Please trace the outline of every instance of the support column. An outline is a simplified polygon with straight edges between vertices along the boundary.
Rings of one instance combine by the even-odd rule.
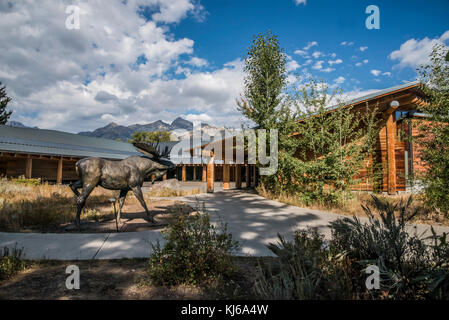
[[[164,174],[162,180],[163,178],[163,181],[167,180],[167,173]]]
[[[207,193],[214,193],[214,158],[215,157],[211,156],[208,163],[207,168]]]
[[[193,181],[196,181],[196,166],[193,166]]]
[[[63,165],[63,159],[62,157],[58,160],[57,175],[57,184],[62,184]]]
[[[186,180],[186,165],[183,164],[182,167],[182,181],[185,182]]]
[[[206,165],[202,165],[202,182],[206,182],[207,180],[207,167]]]
[[[387,150],[388,172],[388,194],[392,195],[396,194],[396,161],[395,152],[396,130],[396,125],[395,112],[393,112],[388,116],[386,125],[387,137],[386,136],[387,144]]]
[[[251,183],[251,187],[255,187],[256,183],[256,165],[253,165],[250,171],[251,173],[250,175],[252,176]]]
[[[248,163],[245,167],[246,171],[246,188],[250,187],[251,180],[249,167]]]
[[[224,164],[223,167],[223,189],[225,190],[229,190],[230,188],[230,165],[228,164]]]
[[[238,163],[235,167],[235,186],[238,190],[239,189],[242,187],[241,178],[241,165],[239,164]]]
[[[27,179],[31,179],[32,177],[32,159],[30,155],[27,156],[26,165],[25,176]]]

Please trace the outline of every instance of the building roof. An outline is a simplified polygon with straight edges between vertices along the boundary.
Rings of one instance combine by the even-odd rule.
[[[419,81],[412,81],[414,82],[409,82],[399,85],[384,89],[374,92],[370,94],[359,97],[345,102],[345,105],[353,105],[358,104],[363,102],[381,97],[385,95],[391,94],[396,92],[415,87],[419,87],[420,83]]]
[[[133,155],[141,155],[132,144],[105,139],[85,136],[59,131],[31,128],[22,128],[0,125],[0,152],[9,152],[33,154],[40,154],[60,156],[79,157],[98,157],[110,159],[123,159]]]

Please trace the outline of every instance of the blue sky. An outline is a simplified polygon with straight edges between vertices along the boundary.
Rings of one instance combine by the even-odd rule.
[[[417,79],[415,68],[426,61],[432,46],[437,43],[449,44],[449,0],[415,1],[345,0],[335,1],[313,0],[256,0],[148,0],[106,1],[74,0],[29,2],[18,0],[2,2],[0,6],[0,79],[12,97],[13,120],[20,121],[27,125],[75,132],[94,129],[113,122],[125,125],[150,122],[161,119],[168,122],[180,115],[192,121],[203,121],[216,125],[238,126],[243,119],[236,109],[235,100],[243,90],[243,59],[254,34],[271,30],[278,38],[288,57],[289,80],[293,81],[295,74],[310,74],[324,80],[332,86],[340,86],[350,98]],[[380,30],[368,30],[365,26],[366,15],[365,10],[368,5],[376,5],[380,10]],[[69,30],[66,25],[67,14],[66,9],[70,4],[80,7],[80,29]]]
[[[171,30],[176,36],[195,38],[195,50],[198,55],[210,61],[211,65],[219,68],[233,57],[243,57],[254,34],[270,30],[279,37],[279,41],[285,52],[300,63],[304,63],[307,59],[294,54],[295,50],[302,49],[310,42],[315,41],[319,44],[311,48],[311,52],[319,51],[326,54],[335,53],[344,62],[339,65],[334,65],[335,71],[325,74],[309,69],[313,74],[330,82],[338,76],[343,76],[348,79],[353,78],[360,82],[358,86],[365,89],[376,88],[383,88],[416,79],[416,72],[411,68],[392,68],[399,62],[388,58],[390,53],[399,49],[400,45],[410,39],[437,38],[449,29],[449,0],[434,0],[426,2],[416,0],[404,1],[383,1],[343,0],[337,1],[307,0],[305,4],[296,5],[295,1],[255,0],[243,1],[211,0],[201,2],[208,14],[204,22],[199,24],[194,18],[183,21]],[[365,8],[372,3],[380,8],[380,30],[368,30],[365,26],[365,20],[369,15],[365,13]],[[369,72],[374,69],[392,73],[390,77],[376,78]],[[345,83],[342,87],[347,90],[353,90],[356,81]],[[354,65],[367,59],[370,61],[360,67]],[[340,44],[345,41],[353,44],[344,46]],[[360,51],[360,47],[368,47],[364,52]],[[319,60],[335,59],[323,57]]]

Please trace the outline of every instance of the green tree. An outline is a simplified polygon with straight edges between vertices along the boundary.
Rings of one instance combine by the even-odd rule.
[[[8,104],[11,100],[11,98],[7,96],[6,92],[6,88],[5,86],[1,87],[2,83],[0,81],[0,124],[2,125],[6,124],[12,113],[12,111],[7,111],[6,108]]]
[[[368,110],[364,108],[356,110],[350,106],[345,106],[341,98],[341,92],[338,88],[329,93],[328,84],[311,79],[306,85],[291,93],[291,98],[288,108],[284,108],[280,120],[282,124],[279,131],[279,167],[277,176],[268,177],[264,179],[273,193],[282,193],[297,195],[304,204],[318,203],[322,205],[330,206],[341,205],[347,198],[351,197],[351,187],[357,182],[354,178],[363,164],[363,160],[372,152],[376,139],[376,108]],[[328,108],[336,102],[337,104],[330,113]]]
[[[239,111],[247,118],[256,123],[259,127],[269,129],[274,127],[277,119],[277,115],[282,99],[282,93],[285,88],[286,82],[286,57],[279,45],[278,38],[269,31],[265,35],[259,34],[255,36],[246,56],[244,71],[246,75],[244,81],[245,88],[241,99],[237,101]]]
[[[169,132],[165,131],[158,131],[148,132],[143,131],[139,132],[136,132],[132,134],[132,142],[150,142],[154,143],[161,142],[167,142],[171,141],[170,134]]]
[[[419,122],[419,134],[417,141],[421,148],[421,155],[427,167],[422,176],[418,176],[423,182],[426,201],[429,206],[439,210],[448,216],[449,212],[449,107],[449,61],[445,60],[449,53],[447,47],[441,44],[434,45],[430,58],[430,62],[420,67],[420,80],[422,84],[422,89],[427,97],[427,105],[420,107],[422,111],[430,116],[426,119]]]

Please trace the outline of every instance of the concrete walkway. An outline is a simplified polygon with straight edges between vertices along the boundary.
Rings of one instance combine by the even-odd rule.
[[[277,232],[288,238],[292,237],[295,230],[309,226],[315,226],[326,236],[330,236],[329,222],[345,216],[291,206],[274,201],[268,200],[251,192],[237,191],[237,190],[177,198],[193,205],[204,203],[214,222],[223,221],[228,224],[228,231],[232,233],[235,239],[240,240],[242,247],[239,255],[267,256],[272,254],[266,247],[268,243],[277,241]],[[82,234],[48,234],[14,233],[0,233],[0,248],[6,247],[13,247],[24,248],[25,258],[30,259],[48,259],[67,260],[90,259],[111,259],[148,257],[152,251],[150,243],[154,243],[158,240],[162,241],[161,233],[157,229],[149,231],[122,233]],[[430,227],[426,225],[416,225],[409,228],[416,229],[418,233],[426,232],[429,234]],[[435,227],[437,233],[449,232],[449,227]]]

